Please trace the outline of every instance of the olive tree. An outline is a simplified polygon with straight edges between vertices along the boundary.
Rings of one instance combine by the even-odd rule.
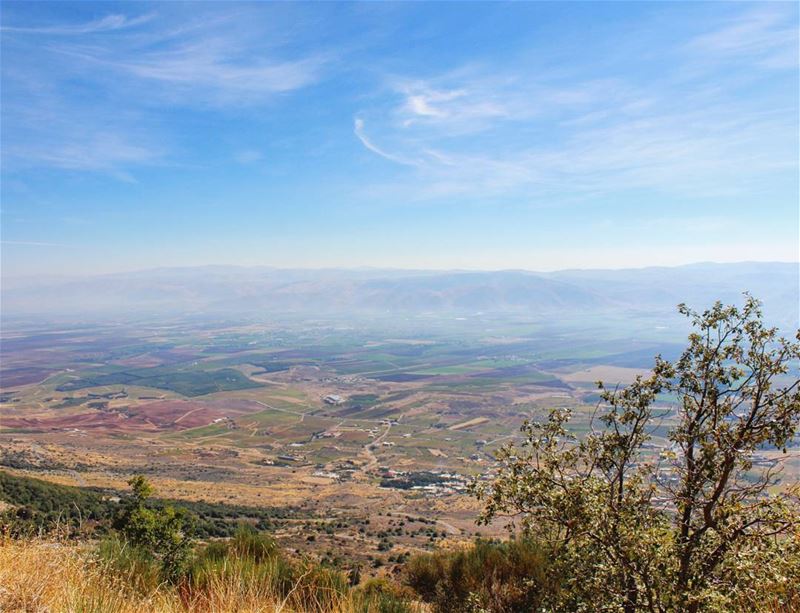
[[[497,453],[498,467],[472,488],[484,507],[479,521],[486,523],[499,516],[510,517],[510,527],[536,536],[549,546],[563,587],[552,610],[683,612],[745,608],[766,595],[780,605],[787,599],[800,597],[791,587],[800,585],[800,519],[797,482],[781,481],[783,463],[780,456],[792,442],[800,421],[800,382],[797,375],[800,352],[800,331],[795,342],[779,337],[777,330],[764,324],[759,302],[746,294],[743,307],[716,305],[700,314],[680,304],[679,310],[693,325],[686,349],[675,363],[656,357],[651,373],[622,388],[608,389],[599,383],[601,397],[587,435],[578,438],[569,432],[570,410],[553,410],[544,423],[525,422],[521,443],[507,445]],[[669,443],[658,447],[649,441],[658,427]]]

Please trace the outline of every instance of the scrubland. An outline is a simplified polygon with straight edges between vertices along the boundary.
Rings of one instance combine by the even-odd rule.
[[[21,612],[141,613],[147,611],[157,613],[262,613],[271,612],[297,613],[304,612],[349,613],[373,611],[410,612],[427,610],[422,604],[406,598],[408,590],[382,580],[368,580],[357,588],[352,588],[345,574],[312,564],[292,563],[278,553],[260,559],[253,555],[231,555],[214,559],[208,555],[197,560],[185,578],[176,583],[161,581],[157,572],[122,543],[105,544],[102,548],[84,543],[60,542],[56,540],[9,540],[0,543],[0,611]]]

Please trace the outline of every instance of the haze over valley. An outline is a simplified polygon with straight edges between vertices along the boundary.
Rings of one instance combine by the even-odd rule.
[[[219,266],[162,269],[88,277],[7,278],[1,291],[5,315],[94,316],[127,313],[221,315],[303,313],[311,316],[329,314],[514,313],[524,315],[603,313],[613,317],[628,312],[672,317],[677,303],[708,305],[717,300],[736,302],[746,290],[764,301],[770,317],[788,326],[795,323],[800,296],[797,264],[787,263],[708,264],[672,267],[608,270],[571,270],[543,273],[524,271],[455,271],[356,269],[330,269],[314,270]]]

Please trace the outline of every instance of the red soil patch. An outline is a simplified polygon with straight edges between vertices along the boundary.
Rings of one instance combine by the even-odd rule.
[[[19,428],[43,430],[56,430],[77,429],[81,430],[98,429],[117,432],[122,431],[157,431],[157,427],[140,419],[128,418],[122,413],[93,411],[89,413],[56,417],[47,417],[13,418],[3,419],[0,425],[6,428]]]
[[[160,428],[182,430],[208,425],[216,419],[228,417],[232,418],[261,411],[264,407],[254,402],[241,400],[219,401],[173,400],[164,400],[142,404],[129,408],[131,415],[144,419],[156,425]]]

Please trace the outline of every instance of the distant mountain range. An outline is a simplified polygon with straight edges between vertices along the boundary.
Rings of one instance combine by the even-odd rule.
[[[160,269],[87,277],[5,279],[2,288],[2,310],[5,315],[30,315],[94,313],[180,313],[231,314],[286,313],[496,312],[569,313],[628,310],[661,312],[672,311],[680,301],[702,309],[715,301],[738,302],[744,290],[763,300],[769,313],[788,324],[797,323],[800,300],[800,266],[796,263],[753,263],[719,264],[702,263],[683,266],[614,270],[568,270],[546,273],[515,270],[485,272],[451,271],[345,269],[310,270],[218,266]]]

